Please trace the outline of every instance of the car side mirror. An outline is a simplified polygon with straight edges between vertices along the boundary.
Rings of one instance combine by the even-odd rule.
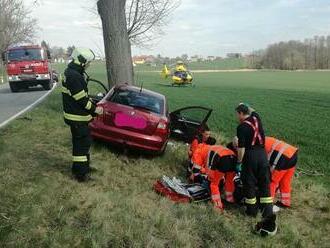
[[[101,101],[105,96],[105,94],[100,92],[99,94],[98,92],[96,96],[90,96],[90,97],[95,104]]]
[[[49,60],[53,59],[51,57],[50,51],[48,50],[46,51],[48,60]]]
[[[1,58],[4,63],[6,63],[6,52],[4,52],[1,54]]]

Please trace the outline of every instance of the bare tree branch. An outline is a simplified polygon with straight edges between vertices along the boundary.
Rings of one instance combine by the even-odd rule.
[[[4,51],[7,47],[13,44],[21,42],[28,42],[32,40],[35,36],[35,32],[37,27],[37,23],[36,19],[30,17],[31,11],[24,5],[23,0],[0,0],[0,52]]]

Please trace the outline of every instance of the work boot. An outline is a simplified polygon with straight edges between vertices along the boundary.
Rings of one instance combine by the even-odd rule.
[[[86,174],[75,174],[73,175],[76,180],[81,183],[83,182],[87,182],[91,180],[90,174],[88,173]]]
[[[273,205],[273,213],[277,213],[282,209],[276,205]]]
[[[282,202],[278,201],[274,204],[278,207],[281,208],[286,209],[290,208],[290,206],[284,205]]]
[[[245,212],[246,215],[252,217],[256,217],[258,213],[258,209],[256,205],[247,205]]]
[[[259,221],[255,227],[254,233],[256,234],[260,234],[263,237],[269,236],[273,236],[277,233],[276,216],[275,214],[272,215],[265,218],[260,222]]]

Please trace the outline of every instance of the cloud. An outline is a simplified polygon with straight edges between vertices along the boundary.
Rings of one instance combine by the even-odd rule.
[[[265,47],[270,43],[283,40],[308,38],[320,34],[327,35],[330,31],[329,27],[330,19],[330,5],[324,0],[271,0],[267,1],[261,0],[251,0],[247,1],[237,0],[182,0],[179,8],[173,12],[166,27],[164,27],[165,35],[155,42],[154,46],[150,49],[133,48],[134,53],[149,53],[176,56],[185,53],[207,55],[224,55],[229,52],[246,52]],[[94,28],[100,21],[98,17],[92,14],[90,10],[95,4],[95,0],[43,0],[41,5],[33,10],[33,15],[39,19],[39,25],[42,29],[40,33],[40,39],[44,39],[55,45],[67,46],[73,44],[80,46],[88,46],[96,50],[103,48],[101,31]],[[33,0],[23,0],[31,4]]]

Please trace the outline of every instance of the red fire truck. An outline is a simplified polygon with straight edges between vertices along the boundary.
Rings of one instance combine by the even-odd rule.
[[[37,45],[22,45],[22,46],[9,47],[2,57],[6,65],[7,74],[10,87],[12,92],[16,92],[22,89],[26,89],[31,86],[35,86],[40,85],[46,90],[50,90],[53,85],[52,70],[50,60],[50,55],[49,51]]]

